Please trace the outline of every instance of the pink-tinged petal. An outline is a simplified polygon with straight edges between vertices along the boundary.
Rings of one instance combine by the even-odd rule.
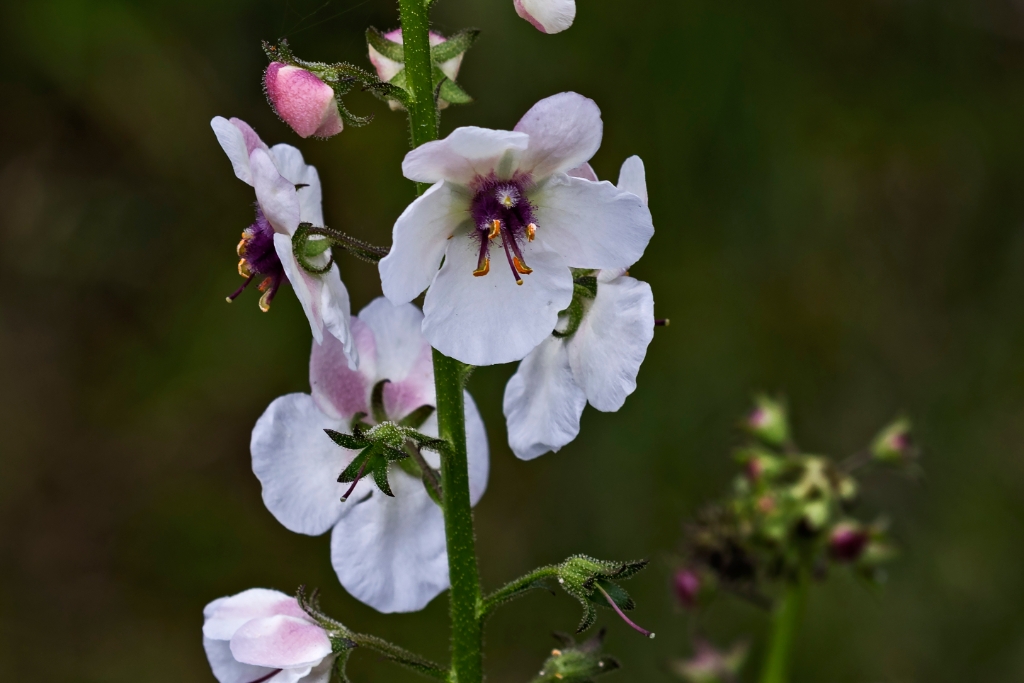
[[[242,625],[250,620],[277,615],[286,615],[301,617],[305,614],[293,597],[276,590],[257,588],[253,588],[232,596],[220,598],[209,603],[204,609],[204,622],[203,631],[204,637],[216,640],[229,640]]]
[[[335,338],[327,336],[322,343],[313,343],[310,361],[310,381],[312,398],[321,411],[332,418],[347,424],[355,414],[361,412],[370,414],[370,395],[377,376],[376,368],[378,352],[372,329],[358,318],[351,321],[352,336],[360,361],[357,369],[353,370],[346,355],[344,345]]]
[[[514,0],[514,6],[518,15],[543,33],[552,34],[564,31],[572,25],[576,13],[575,0]]]
[[[266,678],[274,673],[275,668],[260,667],[238,662],[231,653],[229,640],[219,640],[203,637],[203,644],[212,672],[219,683],[251,683],[258,680],[268,683],[281,683],[280,674]]]
[[[408,178],[417,182],[434,183],[443,180],[459,185],[468,186],[478,177],[486,177],[495,172],[501,177],[510,177],[519,167],[519,157],[530,143],[530,137],[524,133],[494,130],[476,127],[459,127],[444,139],[425,143],[408,153],[403,162],[403,174]]]
[[[300,207],[294,184],[290,182],[281,175],[268,151],[257,149],[250,154],[250,160],[257,200],[262,211],[273,227],[276,233],[289,236],[293,235],[300,221]]]
[[[471,505],[475,506],[482,496],[486,489],[489,475],[489,446],[484,422],[473,399],[468,392],[464,392],[464,408],[466,431],[468,468],[469,472]]]
[[[218,116],[211,119],[211,126],[222,148],[228,157],[231,163],[236,176],[251,187],[254,183],[249,161],[249,152],[246,145],[245,137],[241,129],[223,117]]]
[[[575,380],[584,389],[588,401],[599,410],[609,412],[621,408],[627,396],[635,390],[638,372],[654,334],[654,301],[650,285],[624,275],[610,282],[599,282],[597,294],[586,313],[578,330],[568,342],[569,358]]]
[[[535,180],[541,180],[556,173],[566,172],[587,162],[599,149],[603,133],[603,125],[599,108],[593,100],[573,92],[563,92],[537,102],[519,121],[514,130],[529,135],[529,145],[519,161],[519,169],[532,175]]]
[[[309,395],[295,393],[274,400],[257,422],[252,434],[250,446],[253,471],[261,483],[263,501],[273,516],[290,531],[311,535],[320,535],[329,530],[352,507],[340,501],[349,485],[337,482],[337,478],[356,453],[337,446],[325,433],[324,428],[348,433],[348,424],[325,415],[318,409]]]
[[[596,182],[599,179],[591,165],[588,163],[584,163],[566,172],[571,177],[576,177]]]
[[[332,652],[330,639],[324,629],[307,618],[279,615],[246,622],[230,639],[231,651],[236,660],[243,663],[272,668],[292,669],[309,668],[317,665]]]
[[[565,341],[549,335],[545,340],[525,357],[506,386],[503,403],[503,410],[507,420],[509,444],[515,455],[522,460],[530,460],[550,451],[557,451],[575,438],[579,434],[581,416],[586,404],[586,395],[574,380]]]
[[[561,255],[544,248],[539,240],[522,246],[526,264],[533,269],[532,274],[522,276],[523,284],[519,287],[504,257],[499,240],[491,245],[490,274],[475,278],[479,250],[476,241],[467,235],[457,235],[451,242],[445,262],[425,297],[423,333],[434,348],[465,363],[478,366],[497,364],[519,360],[550,334],[557,321],[558,313],[569,305],[573,290],[572,276]]]
[[[274,61],[267,68],[264,79],[266,92],[269,100],[279,117],[299,135],[304,138],[311,136],[326,137],[339,133],[343,127],[333,89],[313,73],[304,69]]]
[[[379,270],[384,295],[395,305],[409,302],[427,288],[437,274],[439,265],[447,247],[449,238],[460,225],[469,220],[468,199],[462,191],[447,182],[438,182],[407,207],[396,221],[393,231],[393,242],[389,254],[379,261]]]
[[[300,222],[307,222],[321,228],[324,224],[322,210],[322,193],[321,184],[316,167],[306,164],[300,151],[291,145],[279,144],[270,149],[270,154],[282,177],[297,186],[303,186],[296,190],[299,203],[300,215]]]
[[[645,176],[645,169],[642,161],[639,156],[634,155],[626,159],[622,165],[617,185],[618,189],[633,193],[642,199],[645,205],[648,203],[648,195]]]
[[[639,260],[654,232],[651,214],[646,205],[637,195],[617,189],[607,181],[594,182],[558,174],[533,192],[529,197],[536,207],[537,235],[550,248],[562,254],[570,267],[587,268],[606,268],[627,267]]]
[[[359,320],[372,328],[377,347],[377,362],[373,381],[390,380],[383,390],[384,406],[389,418],[399,420],[420,406],[435,403],[433,368],[431,350],[421,331],[423,316],[419,309],[410,304],[394,305],[384,297],[378,297],[359,313]]]
[[[430,499],[421,481],[394,467],[390,473],[390,485],[396,497],[392,498],[375,491],[370,499],[353,507],[334,529],[331,545],[332,563],[341,583],[351,595],[379,611],[387,613],[417,611],[449,586],[443,515],[440,508]]]
[[[257,149],[267,151],[268,147],[261,139],[251,126],[239,118],[232,117],[229,122],[242,132],[244,141],[247,149],[250,155]]]
[[[302,683],[330,683],[337,655],[333,655],[325,658],[319,665],[312,668],[308,674],[302,679]]]
[[[282,267],[309,322],[314,340],[318,343],[322,343],[324,339],[324,323],[320,308],[320,303],[322,299],[322,284],[317,276],[307,273],[298,263],[293,252],[291,236],[279,233],[274,235],[274,246]]]

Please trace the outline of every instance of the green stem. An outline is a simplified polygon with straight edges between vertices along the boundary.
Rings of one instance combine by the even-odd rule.
[[[490,595],[483,599],[480,612],[481,619],[486,619],[494,609],[501,605],[524,595],[528,592],[535,589],[550,589],[545,580],[551,578],[558,578],[558,566],[552,565],[539,568],[507,584]]]
[[[806,576],[801,575],[796,582],[789,585],[780,604],[776,608],[773,617],[770,643],[761,674],[760,683],[787,683],[789,678],[789,667],[795,634],[801,618],[806,597],[808,582]]]
[[[463,391],[466,366],[434,349],[433,354],[438,419],[440,436],[451,444],[450,450],[442,454],[441,467],[443,503],[450,581],[450,609],[452,633],[451,678],[453,683],[480,683],[482,679],[482,620],[478,614],[482,600],[475,550],[475,540],[469,490]]]
[[[429,39],[428,33],[429,21],[427,6],[423,0],[399,0],[399,5],[402,29],[402,37],[409,98],[407,109],[409,114],[412,146],[417,147],[422,144],[436,139],[438,126],[436,105],[433,93]]]

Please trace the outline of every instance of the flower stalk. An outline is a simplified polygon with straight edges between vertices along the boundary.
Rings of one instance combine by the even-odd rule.
[[[460,683],[479,683],[482,679],[482,621],[479,615],[481,593],[477,563],[469,487],[463,391],[467,365],[446,356],[435,349],[433,353],[439,435],[451,445],[441,456],[441,484],[450,577],[451,653],[451,680]],[[421,0],[400,0],[399,5],[409,100],[407,104],[412,147],[437,139],[437,106],[432,87],[428,6]],[[417,194],[422,194],[427,186],[417,183]]]
[[[802,572],[795,582],[789,584],[781,602],[776,609],[773,615],[769,645],[761,673],[760,683],[786,683],[789,679],[789,669],[793,644],[802,615],[808,587],[808,580]]]

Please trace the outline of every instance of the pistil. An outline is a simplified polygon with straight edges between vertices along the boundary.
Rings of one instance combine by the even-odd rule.
[[[647,637],[653,639],[656,634],[643,628],[636,624],[627,617],[607,592],[600,584],[595,582],[595,586],[601,593],[613,609],[624,622],[638,632]]]

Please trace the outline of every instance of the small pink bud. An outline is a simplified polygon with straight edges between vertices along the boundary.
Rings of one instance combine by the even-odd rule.
[[[697,601],[701,586],[700,578],[692,569],[684,568],[677,571],[673,579],[673,588],[680,603],[687,608],[692,608],[697,605]]]
[[[266,70],[264,82],[268,100],[280,118],[286,123],[302,138],[313,136],[327,138],[342,131],[343,126],[333,89],[313,73],[304,69],[279,62],[272,62]]]
[[[829,551],[833,558],[841,562],[852,562],[857,560],[861,555],[869,539],[869,535],[866,530],[856,525],[847,523],[841,523],[834,528],[829,538]]]

